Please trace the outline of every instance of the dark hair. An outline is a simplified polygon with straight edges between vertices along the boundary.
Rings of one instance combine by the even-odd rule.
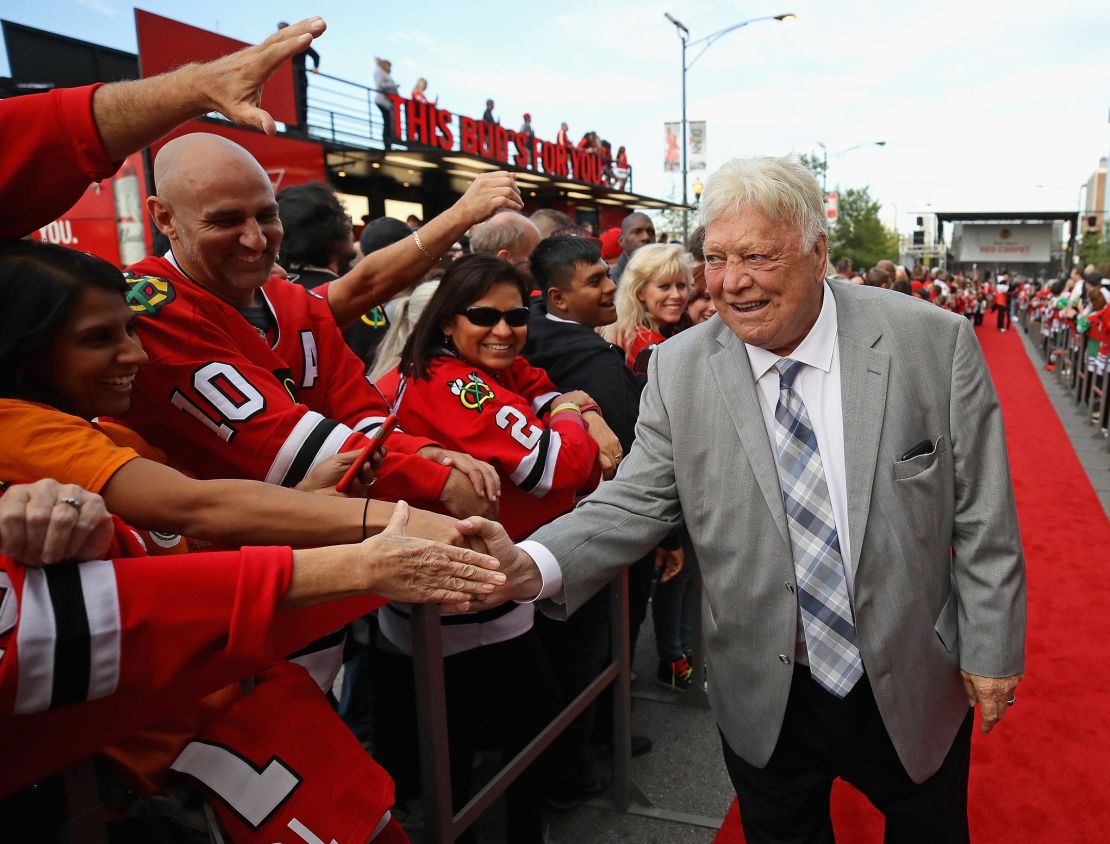
[[[128,288],[120,271],[109,263],[95,256],[57,245],[28,241],[0,243],[0,326],[0,397],[19,398],[55,404],[46,386],[35,382],[28,370],[28,364],[36,359],[71,315],[76,300],[86,288],[94,288],[117,292],[123,297]]]
[[[869,270],[865,277],[865,286],[882,287],[893,282],[889,273],[882,269],[876,267]]]
[[[910,283],[905,281],[896,281],[894,285],[893,290],[897,292],[909,295],[913,295],[912,286]]]
[[[351,230],[351,221],[331,188],[321,182],[290,186],[277,194],[278,212],[285,233],[279,249],[279,263],[286,268],[312,266],[325,267],[346,244]]]
[[[699,225],[691,234],[687,243],[687,249],[692,255],[696,261],[704,262],[705,226]]]
[[[364,256],[384,248],[412,236],[413,231],[405,222],[391,217],[380,217],[369,222],[361,233],[359,243]]]
[[[537,287],[545,293],[548,288],[555,287],[564,290],[569,289],[575,275],[577,266],[584,264],[592,266],[601,260],[600,247],[594,240],[566,235],[556,235],[541,240],[534,249],[530,258],[531,273]]]
[[[451,264],[415,326],[401,353],[400,371],[409,377],[425,378],[432,359],[440,355],[448,344],[441,328],[468,306],[488,293],[495,285],[506,283],[515,285],[520,293],[522,304],[529,302],[530,286],[522,274],[510,263],[494,256],[475,253],[461,257]]]

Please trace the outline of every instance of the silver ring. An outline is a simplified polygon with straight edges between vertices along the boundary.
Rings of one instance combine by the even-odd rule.
[[[81,511],[83,504],[81,501],[74,497],[64,497],[59,499],[58,503],[69,505],[79,512]]]
[[[1016,696],[1014,696],[1007,700],[1006,703],[1008,705],[1014,705],[1016,701]]]

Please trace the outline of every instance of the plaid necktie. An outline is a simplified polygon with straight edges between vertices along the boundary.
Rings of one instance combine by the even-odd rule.
[[[848,594],[846,577],[818,444],[803,401],[793,385],[802,364],[787,357],[774,364],[780,375],[780,392],[775,414],[775,428],[777,464],[788,523],[797,582],[797,594],[812,677],[823,687],[838,697],[844,697],[864,673]]]

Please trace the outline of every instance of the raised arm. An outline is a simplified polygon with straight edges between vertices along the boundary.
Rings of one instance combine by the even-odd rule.
[[[442,255],[472,226],[482,222],[501,210],[521,211],[523,203],[513,175],[502,172],[489,172],[478,176],[463,195],[453,206],[424,225],[414,235],[365,257],[349,272],[327,286],[328,302],[339,326],[346,327],[376,305],[382,304],[398,292],[422,278]]]
[[[117,160],[148,145],[189,119],[215,111],[236,123],[255,127],[273,136],[277,130],[273,118],[259,106],[263,86],[281,63],[303,50],[325,31],[327,25],[321,17],[314,17],[282,29],[261,43],[204,64],[188,64],[168,73],[144,79],[107,85],[97,89],[93,99],[93,116],[109,159]]]

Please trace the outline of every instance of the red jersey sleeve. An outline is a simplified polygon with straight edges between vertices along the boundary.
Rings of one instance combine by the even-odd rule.
[[[109,161],[93,119],[92,100],[98,84],[0,100],[0,148],[5,152],[0,159],[0,195],[5,211],[0,220],[0,240],[17,239],[54,220],[76,203],[91,182],[110,177],[121,163]]]

